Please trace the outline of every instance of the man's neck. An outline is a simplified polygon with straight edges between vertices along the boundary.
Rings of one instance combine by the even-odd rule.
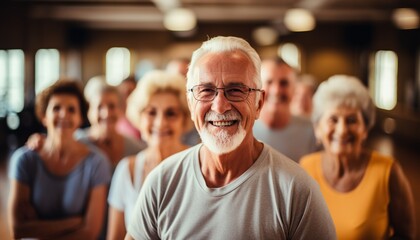
[[[220,155],[212,153],[209,149],[204,146],[201,148],[199,156],[200,156],[201,171],[208,187],[213,188],[222,187],[228,184],[240,176],[253,165],[253,164],[260,155],[264,145],[256,140],[251,135],[252,139],[250,144],[243,144],[233,151],[227,154]]]

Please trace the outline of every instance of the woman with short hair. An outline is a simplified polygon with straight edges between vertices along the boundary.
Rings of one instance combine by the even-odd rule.
[[[415,239],[415,230],[414,202],[410,185],[399,163],[392,158],[364,148],[364,143],[370,130],[374,124],[375,108],[368,91],[358,79],[352,76],[338,75],[332,77],[320,85],[313,99],[314,106],[312,118],[317,139],[323,144],[324,150],[303,157],[300,162],[301,166],[318,182],[335,224],[338,239],[388,239],[392,237],[399,239]]]
[[[36,99],[36,113],[38,118],[47,129],[47,133],[44,144],[37,150],[31,150],[24,146],[15,151],[10,160],[9,176],[11,180],[8,211],[13,238],[66,239],[98,239],[105,214],[107,190],[111,177],[111,167],[107,159],[100,154],[90,150],[87,146],[77,141],[73,137],[74,132],[81,126],[87,111],[87,105],[80,87],[76,81],[64,80],[59,80],[39,94]]]

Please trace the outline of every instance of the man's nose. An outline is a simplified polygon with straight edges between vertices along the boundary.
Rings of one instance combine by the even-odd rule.
[[[212,106],[211,109],[216,112],[221,114],[231,109],[231,105],[230,101],[226,98],[225,94],[224,89],[217,89],[216,95],[212,102]]]

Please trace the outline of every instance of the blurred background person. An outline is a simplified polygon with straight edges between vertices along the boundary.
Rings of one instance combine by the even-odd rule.
[[[142,150],[146,147],[146,143],[141,140],[137,140],[119,133],[116,129],[116,125],[118,120],[122,114],[122,100],[116,87],[108,85],[102,76],[98,76],[90,79],[84,89],[84,94],[89,103],[88,114],[89,127],[79,129],[75,131],[74,138],[79,141],[86,144],[92,149],[106,155],[114,169],[122,158],[135,154]],[[26,144],[29,149],[39,149],[43,147],[45,136],[37,133],[30,136]]]
[[[181,75],[186,77],[187,72],[190,61],[188,58],[174,58],[167,63],[165,70],[171,73],[176,73],[181,74]]]
[[[254,134],[257,139],[266,143],[293,160],[297,162],[303,155],[316,151],[317,147],[312,125],[309,120],[291,115],[290,104],[293,97],[297,76],[296,70],[286,63],[283,59],[278,58],[276,59],[266,59],[262,61],[261,68],[262,88],[266,93],[265,102],[260,114],[260,118],[255,123],[253,129]]]
[[[142,137],[146,142],[148,147],[136,155],[131,156],[124,159],[119,163],[113,177],[108,202],[110,206],[109,211],[108,232],[107,239],[123,239],[126,233],[126,229],[138,195],[143,182],[150,171],[168,156],[188,148],[188,146],[182,143],[181,138],[182,134],[193,127],[186,98],[185,81],[181,75],[177,74],[172,74],[157,70],[145,74],[138,86],[128,99],[127,106],[129,120],[142,132]]]
[[[90,123],[90,127],[83,129],[79,129],[76,133],[76,139],[88,144],[96,146],[106,154],[114,168],[123,157],[129,156],[137,153],[146,147],[146,144],[142,141],[136,140],[120,133],[116,130],[116,125],[120,117],[124,114],[122,111],[122,100],[116,87],[109,85],[103,81],[101,83],[93,82],[94,87],[91,87],[91,82],[88,82],[85,88],[85,96],[90,96],[87,99],[89,103],[88,118]]]
[[[185,77],[184,78],[185,83],[186,85],[186,76],[188,69],[188,68],[190,61],[188,58],[176,58],[171,60],[170,60],[166,66],[166,71],[172,73],[176,73],[180,74]],[[187,132],[183,134],[182,140],[185,144],[193,146],[201,142],[201,140],[196,128],[192,128]]]
[[[408,181],[399,163],[392,158],[367,149],[363,146],[369,131],[374,124],[375,108],[368,91],[358,79],[352,76],[336,75],[321,84],[314,96],[314,109],[312,117],[317,139],[321,141],[325,150],[303,157],[301,165],[319,184],[335,224],[338,239],[415,239],[415,216],[413,195]]]
[[[137,82],[134,77],[135,76],[131,75],[130,76],[126,78],[117,86],[117,90],[118,90],[122,99],[122,113],[117,123],[116,128],[118,132],[122,134],[133,138],[139,140],[141,139],[141,135],[139,130],[135,128],[127,118],[126,115],[126,110],[127,100],[130,95],[135,88],[136,88]]]
[[[47,134],[43,146],[37,150],[31,150],[23,146],[15,152],[11,159],[9,172],[10,182],[10,189],[8,214],[13,238],[66,239],[97,239],[101,229],[105,213],[107,189],[111,176],[111,167],[108,161],[101,155],[92,151],[85,145],[77,141],[73,137],[74,132],[81,126],[87,110],[87,104],[83,96],[82,91],[77,82],[68,80],[59,80],[39,94],[36,99],[36,113],[38,118],[47,129]]]
[[[316,81],[313,76],[306,74],[299,76],[296,83],[291,103],[290,102],[291,113],[296,116],[304,117],[309,119],[311,116],[313,107],[312,104],[312,98],[315,91],[317,87]]]

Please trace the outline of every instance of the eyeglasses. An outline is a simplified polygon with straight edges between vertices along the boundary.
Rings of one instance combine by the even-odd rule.
[[[259,89],[251,88],[245,85],[235,85],[229,86],[222,88],[218,88],[213,86],[203,85],[197,85],[186,91],[192,92],[195,99],[199,101],[213,101],[218,94],[219,90],[223,90],[225,96],[227,100],[234,102],[238,102],[246,100],[249,95],[250,91],[258,91],[260,92],[264,90]]]

